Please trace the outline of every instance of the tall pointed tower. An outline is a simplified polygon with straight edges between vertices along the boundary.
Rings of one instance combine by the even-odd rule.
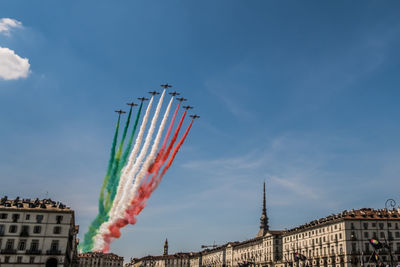
[[[164,249],[163,254],[164,256],[168,255],[168,241],[166,238],[164,245]]]
[[[260,218],[260,229],[257,235],[257,237],[265,235],[269,229],[268,223],[268,219],[266,211],[266,194],[265,187],[265,183],[264,181],[263,190],[263,203],[262,214]]]

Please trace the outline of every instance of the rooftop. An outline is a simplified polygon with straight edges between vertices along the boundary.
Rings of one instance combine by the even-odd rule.
[[[400,214],[399,210],[395,210],[377,209],[377,210],[370,208],[361,208],[363,209],[351,210],[345,210],[341,213],[333,214],[323,218],[316,220],[310,222],[288,230],[286,234],[290,234],[293,232],[300,231],[322,225],[338,221],[345,220],[390,220],[388,219],[395,220],[400,220]]]
[[[14,199],[10,199],[9,200],[7,196],[4,196],[4,197],[0,199],[0,210],[31,210],[38,209],[36,210],[63,211],[68,212],[68,211],[72,212],[72,210],[61,202],[57,202],[50,199],[50,198],[41,200],[37,198],[32,200],[30,199],[20,199],[20,197],[18,197]]]
[[[93,252],[88,252],[84,253],[78,254],[78,258],[97,258],[95,259],[101,258],[111,260],[122,260],[122,262],[124,258],[115,254],[111,253]]]

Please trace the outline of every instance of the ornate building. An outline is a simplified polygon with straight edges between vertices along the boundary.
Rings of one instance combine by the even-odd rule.
[[[10,200],[6,197],[0,198],[0,266],[21,266],[25,265],[34,266],[72,266],[76,264],[76,247],[77,243],[76,238],[79,228],[75,224],[74,211],[64,205],[64,204],[47,199],[40,200],[20,199]]]
[[[83,253],[78,255],[79,261],[79,267],[96,267],[100,266],[111,267],[119,267],[123,266],[123,264],[124,258],[112,253],[90,252],[86,252],[88,253]]]
[[[400,215],[399,210],[385,210],[363,209],[346,211],[313,221],[307,224],[299,226],[289,230],[269,230],[266,203],[266,191],[264,182],[260,228],[255,238],[240,242],[230,242],[220,246],[194,253],[179,253],[172,255],[166,255],[165,251],[168,251],[168,243],[164,246],[164,256],[150,256],[132,261],[128,266],[145,267],[167,267],[167,257],[176,259],[170,267],[243,267],[247,266],[256,267],[351,267],[360,266],[362,262],[364,267],[377,264],[371,260],[374,249],[370,242],[371,237],[384,242],[388,246],[376,250],[379,257],[379,261],[390,266],[400,261]],[[185,261],[176,260],[184,255]]]

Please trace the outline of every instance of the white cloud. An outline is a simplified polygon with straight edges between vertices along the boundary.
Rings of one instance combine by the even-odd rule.
[[[0,34],[3,34],[9,36],[10,34],[10,30],[13,28],[20,28],[22,27],[22,23],[14,19],[7,18],[3,18],[1,19],[0,20]]]
[[[18,55],[12,50],[8,48],[0,47],[0,79],[8,80],[12,80],[22,78],[26,78],[29,74],[30,70],[30,66],[28,58],[23,58]]]

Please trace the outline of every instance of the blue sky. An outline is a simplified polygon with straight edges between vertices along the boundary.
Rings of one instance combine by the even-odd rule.
[[[28,197],[49,197],[65,202],[75,210],[81,238],[95,214],[98,194],[105,172],[116,116],[113,110],[153,89],[163,82],[169,82],[186,97],[200,115],[174,164],[138,219],[137,225],[125,228],[121,239],[114,242],[110,250],[127,258],[161,253],[164,240],[168,236],[171,252],[199,250],[201,244],[221,243],[254,237],[258,230],[263,180],[267,182],[267,205],[271,229],[289,228],[346,209],[367,207],[382,208],[387,198],[393,198],[400,202],[399,188],[400,158],[400,89],[400,22],[398,1],[220,1],[68,1],[13,1],[0,2],[0,18],[10,18],[22,23],[0,33],[0,95],[0,159],[1,195]],[[20,64],[16,72],[1,67],[7,55]],[[11,79],[11,73],[21,77]]]

